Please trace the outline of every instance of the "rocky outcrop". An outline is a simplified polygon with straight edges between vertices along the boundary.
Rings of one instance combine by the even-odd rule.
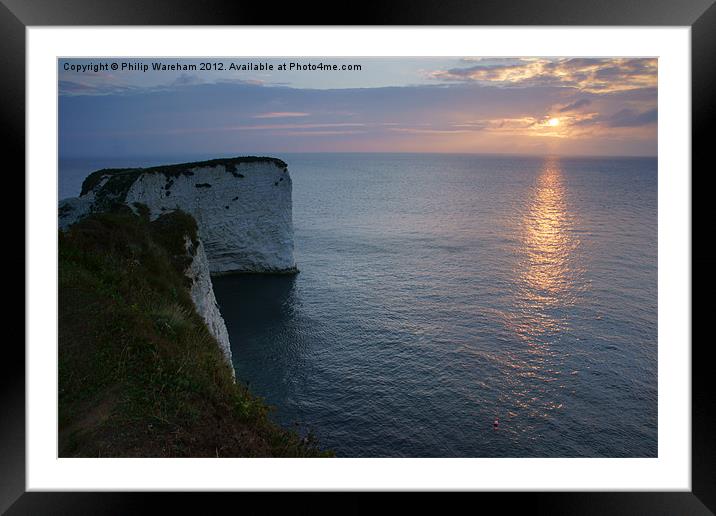
[[[168,210],[180,209],[192,215],[197,220],[199,237],[203,244],[211,274],[218,274],[232,272],[264,272],[287,273],[296,272],[293,250],[292,202],[292,184],[286,163],[276,158],[262,157],[238,157],[174,165],[137,169],[104,169],[93,173],[84,181],[80,198],[61,200],[59,211],[60,229],[73,223],[88,213],[105,210],[111,203],[144,204],[149,208],[152,220]]]

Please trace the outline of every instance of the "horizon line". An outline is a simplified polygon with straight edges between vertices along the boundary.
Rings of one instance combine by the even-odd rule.
[[[171,155],[179,157],[214,156],[218,157],[263,156],[271,156],[283,154],[374,154],[409,155],[419,154],[426,155],[484,156],[526,157],[545,158],[551,157],[564,158],[647,158],[658,159],[658,155],[618,154],[569,154],[547,153],[524,153],[490,152],[452,152],[430,151],[263,151],[259,152],[227,152],[205,153],[200,152],[192,153],[152,154],[118,155],[82,155],[62,156],[58,155],[58,161],[62,159],[136,159],[165,158]]]

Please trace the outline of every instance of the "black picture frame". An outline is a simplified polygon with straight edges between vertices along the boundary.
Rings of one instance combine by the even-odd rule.
[[[692,286],[692,492],[660,492],[479,494],[502,505],[509,496],[511,507],[522,504],[532,512],[556,514],[713,514],[716,510],[716,466],[713,388],[708,354],[712,339],[699,337],[693,330],[705,330],[705,319],[712,314],[715,258],[708,256],[708,240],[693,238],[699,229],[703,236],[714,219],[707,205],[713,166],[708,160],[712,144],[707,130],[716,118],[714,95],[716,88],[716,6],[713,0],[571,0],[492,0],[488,1],[444,0],[439,3],[409,0],[357,5],[339,4],[321,9],[302,3],[287,3],[278,8],[272,3],[171,0],[107,0],[100,2],[89,0],[0,0],[0,129],[6,149],[4,156],[6,199],[14,192],[25,192],[24,180],[25,160],[25,29],[29,26],[52,25],[314,25],[322,17],[328,25],[454,25],[691,26],[692,116],[692,275],[699,278]],[[166,494],[128,493],[25,493],[25,356],[17,326],[6,325],[0,371],[0,512],[11,514],[123,514],[142,511],[152,499],[159,502],[166,513],[174,502],[184,511],[193,507],[185,495],[169,500]],[[13,239],[11,266],[28,272],[24,245],[19,247],[19,225],[12,219],[6,221],[6,239]],[[197,507],[205,506],[207,495],[200,495]]]

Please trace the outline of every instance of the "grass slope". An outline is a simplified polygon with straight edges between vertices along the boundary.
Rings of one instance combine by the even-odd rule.
[[[196,239],[196,225],[192,217],[182,212],[171,212],[150,223],[145,209],[136,216],[127,207],[90,216],[59,235],[59,456],[64,457],[125,457],[328,456],[331,452],[321,452],[312,438],[301,440],[298,435],[274,424],[267,418],[269,408],[239,383],[235,383],[216,342],[194,308],[187,289],[189,280],[183,273],[191,258],[184,253],[184,234]]]

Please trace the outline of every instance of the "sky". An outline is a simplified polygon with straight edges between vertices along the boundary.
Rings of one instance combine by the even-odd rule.
[[[425,152],[608,156],[655,156],[657,152],[657,60],[653,58],[495,58],[466,57],[392,58],[298,58],[120,59],[58,59],[59,127],[60,158],[265,154],[287,152]]]

